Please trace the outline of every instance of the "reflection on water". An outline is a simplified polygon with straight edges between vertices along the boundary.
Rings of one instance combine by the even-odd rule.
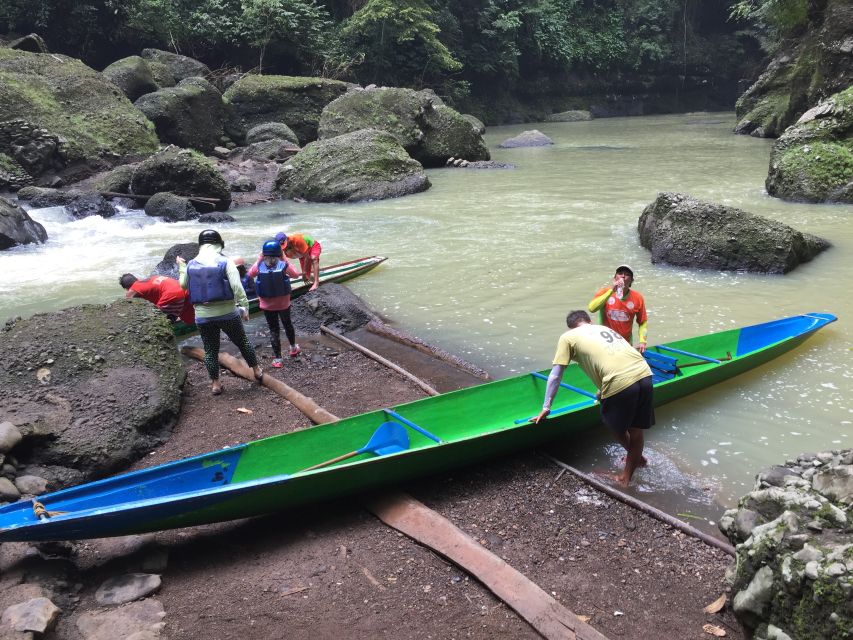
[[[792,353],[747,374],[658,410],[658,425],[648,434],[649,446],[678,468],[641,481],[654,492],[667,485],[684,494],[684,510],[694,510],[695,487],[710,499],[729,506],[750,487],[756,471],[804,451],[853,446],[853,398],[851,330],[845,317],[853,304],[845,289],[853,279],[853,206],[791,204],[767,197],[763,187],[771,142],[732,134],[733,114],[694,114],[535,125],[556,143],[548,147],[499,150],[495,145],[533,125],[493,128],[486,135],[495,161],[515,163],[515,170],[488,171],[445,168],[428,171],[434,187],[425,193],[389,201],[339,205],[280,202],[233,211],[238,222],[219,226],[229,255],[255,256],[263,241],[279,230],[309,232],[323,243],[325,264],[377,253],[390,259],[372,273],[351,282],[351,288],[384,315],[416,335],[463,356],[499,377],[548,366],[568,310],[584,307],[596,288],[609,280],[617,264],[630,263],[650,310],[649,341],[672,340],[810,311],[830,311],[840,318]],[[87,302],[104,302],[122,295],[117,276],[126,271],[147,275],[172,243],[194,241],[202,225],[193,222],[165,224],[132,210],[106,221],[98,217],[72,222],[58,209],[32,212],[48,228],[49,243],[0,252],[0,314],[5,318]],[[638,216],[660,191],[676,191],[763,215],[831,240],[833,248],[785,277],[701,271],[652,264],[636,233]],[[612,462],[607,438],[591,434],[583,469]]]

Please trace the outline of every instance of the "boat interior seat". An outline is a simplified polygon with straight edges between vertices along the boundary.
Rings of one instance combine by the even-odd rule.
[[[654,384],[669,380],[680,373],[677,367],[677,359],[673,357],[665,355],[648,350],[643,354],[652,371]]]

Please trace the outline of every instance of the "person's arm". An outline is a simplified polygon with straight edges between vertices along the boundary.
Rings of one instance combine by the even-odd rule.
[[[285,271],[286,275],[292,278],[299,277],[301,274],[289,261],[285,259],[286,266]]]
[[[256,277],[259,273],[259,265],[262,258],[259,258],[247,271],[247,275],[252,278]]]
[[[178,264],[179,274],[178,281],[183,290],[188,290],[188,282],[187,265],[185,259],[180,256],[176,256],[176,263]]]
[[[131,298],[138,297],[138,296],[137,292],[133,291],[132,289],[128,289],[125,294],[125,298]]]
[[[638,324],[638,331],[639,343],[637,348],[640,353],[644,352],[646,348],[647,338],[647,321]]]
[[[613,288],[604,288],[602,293],[596,296],[589,302],[588,307],[589,312],[594,313],[600,310],[600,309],[608,298],[613,292]]]
[[[319,258],[312,258],[313,284],[309,290],[309,291],[313,291],[317,289],[319,285],[319,280],[320,276],[319,271]]]
[[[243,287],[240,276],[236,266],[230,258],[226,264],[226,275],[233,293],[234,293],[234,300],[236,305],[242,307],[244,310],[243,316],[245,320],[248,316],[249,302]]]
[[[549,415],[554,398],[558,392],[560,383],[561,383],[566,366],[557,364],[553,366],[547,381],[544,401],[542,410],[538,416],[533,419],[534,424],[538,424],[542,420]]]

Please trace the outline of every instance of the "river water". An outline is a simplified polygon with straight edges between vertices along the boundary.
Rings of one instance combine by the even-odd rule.
[[[374,203],[337,205],[282,202],[236,210],[237,224],[220,226],[230,255],[255,255],[263,241],[279,230],[309,232],[322,241],[324,265],[378,253],[391,259],[368,275],[350,282],[351,288],[395,324],[502,377],[549,366],[568,309],[583,308],[596,288],[609,281],[617,263],[631,264],[636,274],[635,288],[647,297],[650,342],[667,341],[805,312],[832,312],[840,318],[797,350],[745,375],[659,409],[647,445],[652,467],[639,473],[635,492],[701,525],[719,517],[719,505],[730,506],[750,487],[756,471],[802,452],[853,446],[853,355],[850,326],[845,319],[853,304],[847,289],[853,281],[853,206],[793,204],[768,197],[763,189],[771,142],[731,134],[735,115],[715,113],[535,124],[556,143],[550,147],[498,150],[497,143],[534,125],[494,127],[485,135],[495,160],[515,163],[515,170],[430,169],[431,189],[423,194]],[[61,208],[34,210],[30,215],[47,227],[49,242],[0,252],[0,320],[87,302],[106,302],[122,295],[117,276],[126,271],[146,276],[172,243],[194,241],[201,226],[196,223],[165,224],[133,210],[110,219],[69,220]],[[649,253],[639,245],[636,220],[659,191],[675,191],[754,212],[829,239],[834,247],[786,276],[767,276],[691,270],[651,264]],[[620,454],[602,431],[554,448],[560,457],[587,470],[615,468]]]

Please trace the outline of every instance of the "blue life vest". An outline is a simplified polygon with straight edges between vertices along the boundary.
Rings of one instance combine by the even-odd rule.
[[[257,296],[256,286],[255,279],[247,275],[246,275],[241,278],[241,282],[243,286],[245,292],[248,298],[256,298]]]
[[[276,266],[272,268],[267,267],[266,263],[262,260],[258,266],[259,272],[256,283],[258,295],[263,298],[270,298],[288,295],[291,293],[291,286],[290,279],[286,273],[287,263],[283,260],[279,260]]]
[[[221,257],[214,266],[201,263],[194,259],[189,262],[187,267],[189,297],[192,304],[203,304],[234,299],[234,294],[232,290],[226,273],[227,259]]]

